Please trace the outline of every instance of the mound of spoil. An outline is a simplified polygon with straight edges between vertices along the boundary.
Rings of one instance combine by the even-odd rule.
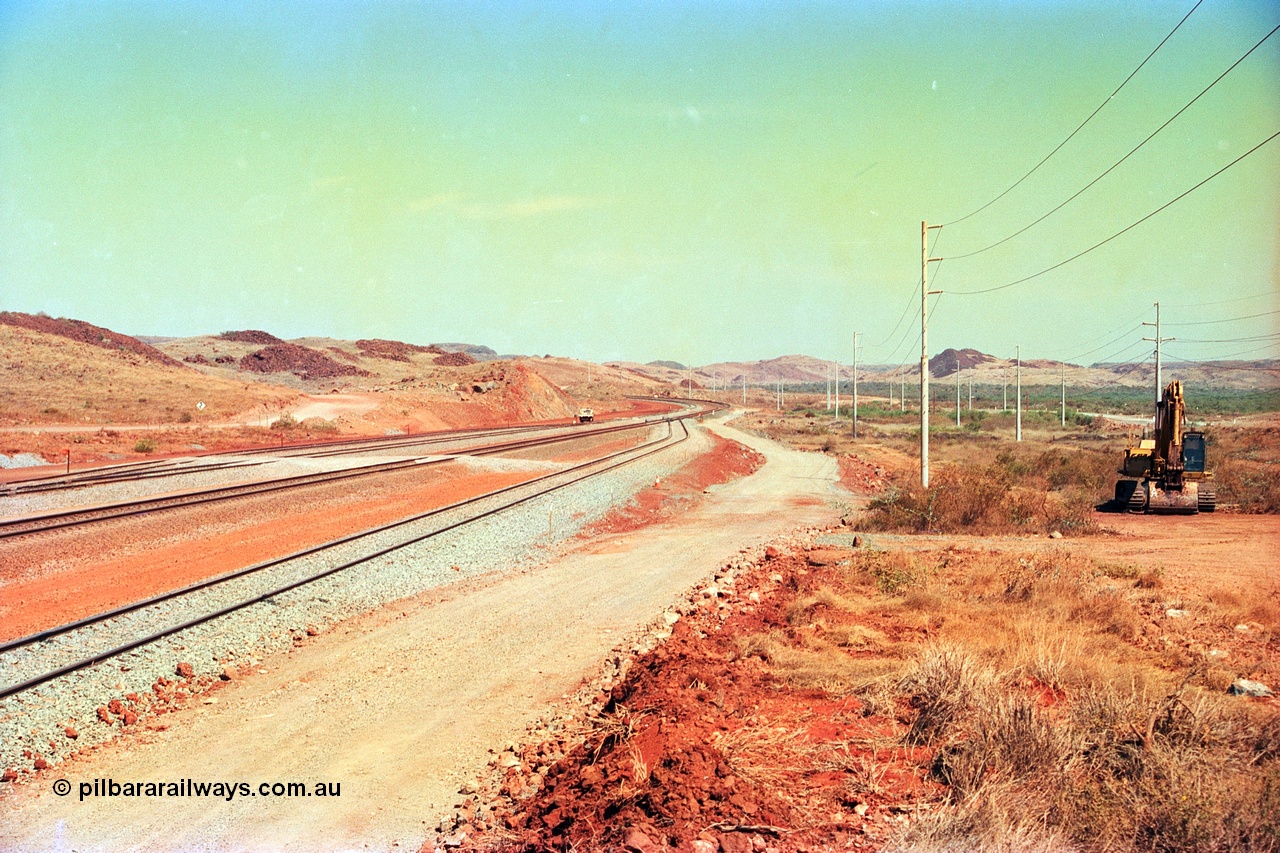
[[[259,330],[242,330],[238,331],[225,331],[219,335],[219,339],[230,341],[260,345],[283,344],[283,340],[267,332]]]
[[[880,848],[900,816],[938,788],[921,777],[930,756],[899,741],[903,726],[892,716],[881,716],[844,690],[798,685],[775,674],[763,645],[784,656],[791,644],[804,646],[788,616],[811,584],[849,555],[817,552],[785,556],[773,555],[736,577],[723,575],[663,621],[675,621],[665,642],[622,668],[623,678],[612,685],[607,675],[580,698],[600,712],[586,721],[585,739],[566,734],[497,755],[494,776],[462,789],[466,800],[422,851],[460,847],[465,851],[621,850],[633,853],[667,850],[702,853]]]
[[[0,312],[0,323],[58,336],[105,349],[126,351],[166,365],[182,367],[181,363],[157,349],[132,337],[79,320],[49,317],[18,312]]]
[[[444,352],[440,348],[433,346],[425,346],[410,344],[398,341],[382,339],[362,339],[355,342],[357,346],[363,356],[403,362],[409,362],[411,353],[420,353],[439,354]]]
[[[475,364],[478,360],[466,352],[459,351],[442,354],[433,359],[433,364],[441,366],[464,366]]]
[[[239,362],[239,367],[244,370],[260,373],[290,372],[304,379],[312,379],[345,376],[369,376],[369,372],[349,364],[342,364],[317,351],[297,344],[281,343],[268,346],[244,356]]]

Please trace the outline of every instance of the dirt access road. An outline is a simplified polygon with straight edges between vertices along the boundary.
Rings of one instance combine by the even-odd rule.
[[[754,474],[716,489],[688,513],[620,536],[589,540],[539,569],[429,594],[342,625],[218,693],[218,701],[164,717],[170,728],[115,743],[55,768],[0,802],[0,847],[6,850],[169,851],[405,849],[415,850],[457,799],[457,788],[484,768],[491,748],[501,748],[590,675],[622,637],[658,617],[680,594],[745,548],[806,525],[835,523],[839,515],[833,500],[850,498],[836,486],[837,470],[831,457],[796,452],[718,423],[709,428],[764,453],[768,462]],[[80,781],[106,779],[156,782],[178,780],[269,782],[341,783],[340,799],[237,797],[229,802],[208,798],[77,798]],[[55,797],[50,786],[60,777],[73,783],[70,796]]]

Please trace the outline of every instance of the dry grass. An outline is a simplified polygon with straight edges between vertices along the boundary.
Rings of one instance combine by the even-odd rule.
[[[1187,694],[1187,679],[1166,692],[1155,693],[1114,683],[1095,685],[1075,695],[1065,709],[1048,708],[1009,687],[1008,673],[984,665],[961,647],[942,645],[927,648],[899,687],[920,710],[907,738],[936,748],[932,774],[948,786],[948,807],[908,831],[900,840],[901,849],[921,850],[1054,848],[1069,840],[1075,849],[1259,851],[1280,848],[1280,717],[1259,715],[1227,697]]]
[[[886,654],[872,657],[853,657],[848,654],[846,648],[823,639],[808,638],[800,644],[795,644],[778,632],[751,636],[739,641],[739,651],[744,656],[756,656],[768,663],[775,672],[792,686],[803,689],[820,689],[839,694],[851,693],[857,688],[890,675],[900,669],[902,661],[889,656],[890,650]]]
[[[984,534],[1059,531],[1065,534],[1095,533],[1098,529],[1093,510],[1098,501],[1095,490],[1073,483],[1054,491],[1040,484],[1024,485],[1004,466],[996,464],[977,469],[952,465],[941,468],[927,489],[917,485],[901,485],[870,503],[863,523],[871,529],[926,532],[958,532]]]
[[[117,423],[176,423],[220,420],[264,404],[271,405],[296,399],[295,391],[255,382],[240,382],[208,376],[190,368],[166,366],[129,352],[105,349],[8,326],[0,326],[0,363],[5,369],[5,382],[0,384],[0,423],[21,424],[69,423],[90,424]],[[205,401],[207,408],[197,416],[196,403]]]
[[[747,639],[740,648],[765,660],[776,674],[795,685],[855,694],[868,714],[898,715],[903,723],[901,744],[928,747],[933,757],[926,771],[948,791],[940,808],[914,822],[888,849],[933,851],[1181,850],[1280,851],[1280,714],[1222,693],[1236,674],[1180,641],[1166,648],[1141,642],[1147,613],[1177,604],[1197,614],[1185,623],[1227,625],[1248,615],[1274,619],[1272,600],[1223,590],[1192,600],[1163,601],[1146,574],[1130,566],[1096,562],[1064,551],[1024,554],[952,550],[895,554],[857,552],[837,581],[802,589],[784,613],[791,630]],[[844,768],[859,790],[875,790],[874,766]],[[927,633],[926,643],[900,640],[890,624]]]
[[[1219,504],[1236,504],[1241,511],[1255,513],[1280,513],[1280,477],[1276,477],[1276,467],[1280,451],[1273,427],[1263,430],[1224,427],[1218,427],[1208,432],[1208,465],[1215,473]]]

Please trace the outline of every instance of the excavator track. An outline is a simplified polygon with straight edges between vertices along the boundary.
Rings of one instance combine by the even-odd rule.
[[[1197,507],[1199,512],[1204,513],[1209,513],[1214,512],[1216,505],[1216,492],[1215,488],[1212,484],[1202,482],[1200,485],[1197,498]]]
[[[1147,493],[1146,482],[1138,483],[1134,491],[1130,494],[1127,505],[1127,512],[1140,514],[1145,511],[1147,502]]]

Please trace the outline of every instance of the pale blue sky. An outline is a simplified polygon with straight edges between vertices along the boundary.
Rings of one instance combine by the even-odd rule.
[[[920,220],[947,222],[984,203],[1031,167],[1099,104],[1195,3],[1140,3],[945,2],[817,3],[8,3],[0,13],[0,308],[73,316],[133,334],[186,335],[254,326],[279,334],[473,341],[502,351],[702,363],[800,352],[848,361],[854,329],[864,332],[866,361],[917,359]],[[1088,354],[1144,318],[1157,298],[1184,357],[1280,356],[1280,140],[1268,145],[1167,211],[1086,257],[1026,284],[988,295],[957,296],[1041,270],[1126,227],[1280,129],[1280,35],[1275,36],[1130,160],[1068,207],[1008,244],[936,271],[944,295],[930,325],[931,349],[957,346],[1051,358],[1144,357],[1139,333]],[[1207,1],[1105,110],[1035,176],[985,212],[943,230],[937,252],[954,256],[987,245],[1038,217],[1129,151],[1280,22],[1276,3]],[[1173,324],[1258,315],[1236,322],[1177,327]]]

